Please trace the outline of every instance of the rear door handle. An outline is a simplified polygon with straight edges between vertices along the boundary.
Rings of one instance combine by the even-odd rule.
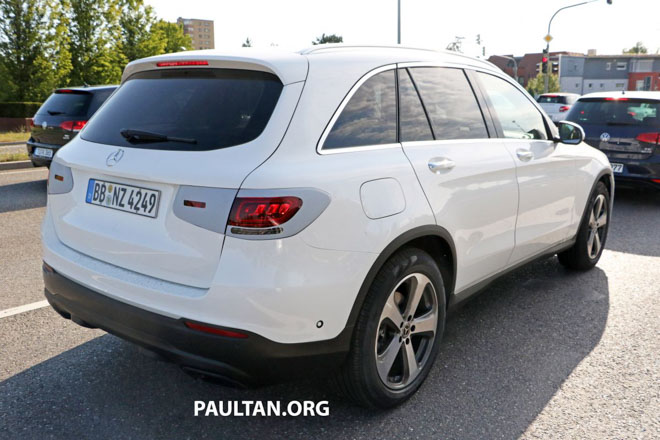
[[[528,150],[524,149],[517,149],[516,153],[518,157],[521,161],[526,162],[534,158],[534,153]]]
[[[444,170],[449,170],[455,167],[455,162],[448,158],[441,157],[437,158],[433,158],[428,162],[428,166],[431,172],[435,173],[439,173]]]

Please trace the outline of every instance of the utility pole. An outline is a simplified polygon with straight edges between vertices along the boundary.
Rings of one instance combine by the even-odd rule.
[[[544,62],[542,66],[542,70],[544,73],[544,93],[548,93],[549,81],[549,74],[551,73],[551,69],[548,69],[548,65],[550,62],[550,42],[552,38],[550,31],[552,22],[556,15],[563,10],[583,5],[594,2],[599,0],[588,0],[575,4],[563,7],[557,10],[552,16],[548,24],[548,28],[547,33],[544,39],[547,43],[544,56],[548,60]],[[612,4],[612,0],[607,0],[607,4]]]
[[[397,44],[401,44],[401,0],[397,0]]]

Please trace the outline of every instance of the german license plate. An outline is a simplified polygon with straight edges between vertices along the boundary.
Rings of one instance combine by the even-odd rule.
[[[48,158],[52,158],[53,154],[53,150],[45,148],[40,148],[38,147],[34,149],[33,154],[37,156]]]
[[[89,179],[86,197],[86,202],[91,204],[153,218],[157,217],[160,195],[160,191],[129,185],[121,184],[94,179]]]
[[[611,163],[612,169],[614,173],[623,173],[624,169],[624,165],[623,164],[615,163]]]

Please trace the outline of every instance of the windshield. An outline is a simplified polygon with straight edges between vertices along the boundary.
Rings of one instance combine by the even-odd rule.
[[[86,115],[90,103],[92,99],[92,95],[88,92],[68,91],[55,91],[44,103],[37,112],[38,115],[48,115],[53,116],[58,115],[76,117],[82,117]]]
[[[658,117],[660,116],[660,101],[637,99],[620,98],[620,99],[589,98],[579,100],[572,108],[566,119],[579,124],[618,125],[627,125],[660,126],[660,121]]]
[[[226,69],[197,69],[173,69],[139,72],[128,79],[97,113],[82,133],[83,139],[94,142],[127,147],[172,150],[208,150],[228,147],[246,143],[258,137],[264,129],[275,107],[283,86],[276,76],[266,72]],[[122,135],[127,130],[147,132],[153,134],[149,142],[136,142],[136,137]],[[176,139],[192,140],[196,142],[181,142]]]

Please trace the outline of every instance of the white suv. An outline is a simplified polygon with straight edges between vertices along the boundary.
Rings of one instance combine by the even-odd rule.
[[[583,143],[582,129],[569,123],[556,128],[528,94],[493,65],[456,54],[414,49],[337,46],[319,46],[293,54],[246,49],[236,52],[204,51],[165,55],[134,61],[126,67],[121,85],[75,139],[58,152],[50,169],[47,212],[43,225],[45,295],[58,313],[82,325],[99,328],[163,354],[190,372],[236,384],[252,385],[332,371],[348,395],[364,405],[387,407],[401,402],[415,392],[430,371],[442,336],[447,310],[472,295],[497,277],[538,257],[559,254],[559,261],[570,268],[588,269],[597,263],[606,240],[613,188],[612,171],[605,155]]]

